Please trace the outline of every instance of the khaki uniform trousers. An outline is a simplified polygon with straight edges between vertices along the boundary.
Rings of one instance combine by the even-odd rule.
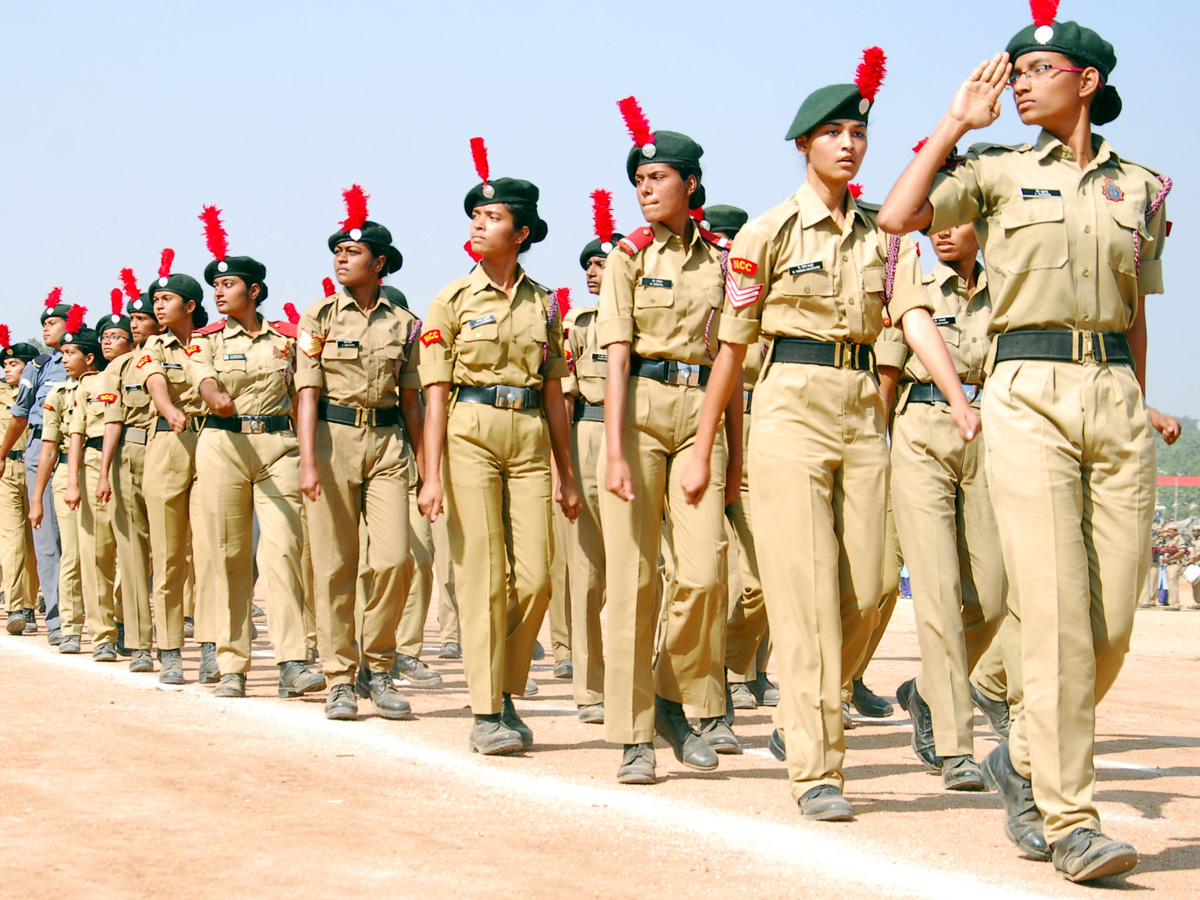
[[[1168,595],[1168,606],[1174,609],[1178,609],[1180,605],[1179,596],[1179,581],[1183,567],[1181,563],[1173,562],[1166,565],[1166,579]]]
[[[455,588],[461,624],[464,669],[474,715],[500,713],[503,694],[524,695],[534,646],[550,600],[551,510],[550,445],[548,426],[539,410],[503,410],[481,404],[453,402],[448,416],[444,476],[449,543],[455,572]]]
[[[184,645],[183,622],[189,581],[193,583],[191,591],[194,601],[194,640],[198,643],[217,642],[216,599],[212,569],[212,553],[203,520],[202,494],[209,487],[198,484],[195,459],[199,434],[190,431],[180,435],[170,432],[153,432],[146,450],[143,484],[153,494],[148,498],[147,510],[154,575],[153,603],[158,645],[161,650],[179,649]]]
[[[317,502],[305,499],[312,553],[319,651],[330,686],[353,683],[360,662],[372,672],[389,672],[394,661],[397,630],[410,586],[408,505],[409,457],[402,427],[357,427],[318,420],[316,427],[316,460],[323,494]],[[360,525],[369,535],[369,577],[361,606],[362,625],[357,627],[355,610],[361,552]]]
[[[85,447],[79,482],[81,501],[77,511],[78,523],[80,568],[87,627],[94,647],[102,643],[117,643],[116,617],[120,604],[119,589],[115,590],[117,557],[111,505],[99,503],[94,494],[101,467],[101,450]]]
[[[264,580],[269,633],[277,665],[290,661],[304,662],[307,655],[303,611],[301,494],[298,487],[299,453],[296,435],[289,431],[252,435],[207,428],[200,436],[195,460],[202,489],[203,526],[213,553],[212,564],[217,624],[217,662],[221,675],[248,673],[251,667],[251,608],[255,585],[254,520],[258,520],[260,575]]]
[[[886,510],[883,563],[883,587],[878,609],[878,618],[869,638],[862,659],[854,673],[843,682],[842,695],[843,703],[851,703],[853,698],[853,681],[864,681],[865,674],[886,632],[900,593],[900,572],[904,564],[897,533],[892,504],[892,490],[889,490]]]
[[[753,681],[758,673],[764,674],[770,643],[767,637],[768,621],[754,540],[750,506],[748,467],[744,467],[743,477],[738,499],[726,507],[727,535],[732,534],[732,542],[736,548],[736,566],[730,565],[730,608],[727,626],[727,643],[725,661],[731,682]],[[743,447],[748,447],[752,415],[744,416]]]
[[[302,595],[302,606],[307,647],[315,651],[318,645],[317,637],[315,589],[312,562],[311,544],[306,507],[302,502],[301,509],[302,549],[301,561]]]
[[[143,489],[143,477],[146,446],[122,440],[113,461],[111,484],[113,493],[110,505],[118,564],[121,574],[122,621],[125,628],[125,644],[128,649],[150,650],[153,644],[153,622],[150,603],[150,576],[151,560],[148,518]]]
[[[894,424],[891,458],[893,503],[900,541],[912,579],[913,605],[921,654],[921,670],[916,679],[918,692],[930,708],[936,751],[940,757],[973,755],[974,709],[967,677],[993,639],[1004,614],[1005,578],[997,528],[984,470],[985,448],[983,437],[964,445],[947,403],[908,403]]]
[[[604,423],[582,420],[573,424],[571,430],[571,451],[582,508],[576,523],[566,525],[566,550],[570,587],[572,639],[571,646],[574,701],[580,706],[599,704],[604,701],[605,662],[601,617],[605,604],[605,552],[600,520],[600,495],[604,486],[597,480],[604,435]]]
[[[781,695],[774,719],[786,738],[789,782],[794,799],[824,783],[842,788],[845,751],[841,699],[843,680],[860,665],[878,618],[882,591],[888,459],[882,402],[875,377],[865,372],[803,364],[772,364],[756,387],[749,459],[751,499],[757,524],[756,543],[769,619],[772,627]]]
[[[0,584],[0,590],[4,595],[7,613],[35,608],[39,584],[36,567],[31,524],[28,519],[29,505],[25,468],[21,461],[9,460],[0,483],[0,570],[3,574]]]
[[[438,625],[442,643],[461,643],[461,637],[457,602],[454,584],[454,568],[452,564],[446,516],[441,516],[431,527],[434,551],[433,555],[438,597]]]
[[[1005,615],[994,639],[978,660],[971,672],[970,682],[987,698],[997,701],[1006,701],[1008,697],[1008,682],[1005,653],[1006,633],[1015,631],[1015,646],[1019,655],[1019,624],[1013,617]]]
[[[428,518],[421,514],[417,501],[419,489],[419,477],[415,460],[410,451],[409,468],[409,508],[411,585],[397,633],[397,652],[412,657],[420,657],[423,649],[425,625],[431,603],[434,577],[433,570],[434,551],[432,529]]]
[[[687,504],[679,479],[693,449],[705,391],[695,387],[666,385],[651,379],[630,377],[623,432],[624,454],[630,468],[635,499],[627,502],[600,487],[599,502],[606,560],[607,618],[605,688],[605,739],[624,745],[655,740],[655,695],[693,707],[705,718],[725,713],[724,657],[728,600],[727,545],[724,529],[723,498],[727,452],[723,438],[715,442],[711,460],[711,483],[698,507]],[[664,528],[664,522],[672,540],[673,577],[667,589],[655,655],[655,626],[659,619],[659,550]],[[602,444],[597,479],[602,487],[606,477],[606,451]]]
[[[1021,668],[1009,667],[1009,691],[1022,699],[1014,714],[1009,750],[1015,770],[1032,780],[1034,797],[1045,818],[1045,840],[1052,845],[1078,827],[1099,829],[1099,815],[1093,803],[1095,708],[1115,681],[1128,650],[1137,598],[1146,575],[1156,482],[1156,452],[1146,408],[1132,369],[1128,366],[1011,360],[997,365],[985,389],[982,420],[987,446],[987,470],[1010,587],[1009,611],[1020,622]]]
[[[565,516],[552,505],[551,590],[549,613],[550,631],[553,657],[556,662],[572,659],[571,644],[572,613],[569,573],[568,535],[567,530],[569,524]]]
[[[58,519],[62,554],[59,575],[59,605],[62,636],[82,636],[85,613],[80,556],[78,513],[66,505],[65,498],[67,478],[66,464],[59,464],[52,475],[51,490],[53,495],[55,513]]]

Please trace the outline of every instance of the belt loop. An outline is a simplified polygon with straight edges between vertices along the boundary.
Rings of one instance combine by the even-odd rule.
[[[1096,351],[1097,359],[1103,363],[1107,363],[1107,353],[1105,340],[1105,336],[1103,332],[1096,332],[1094,338],[1096,342]]]
[[[843,366],[845,353],[845,345],[840,341],[836,341],[834,344],[834,366],[839,368]]]

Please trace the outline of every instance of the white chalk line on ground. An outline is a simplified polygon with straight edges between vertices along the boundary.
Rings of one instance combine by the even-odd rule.
[[[863,838],[843,826],[796,821],[792,823],[771,823],[655,795],[652,790],[604,788],[582,785],[550,774],[528,774],[504,768],[502,760],[490,760],[417,742],[408,730],[413,725],[378,721],[348,723],[327,721],[311,704],[299,705],[269,698],[223,701],[195,683],[169,689],[196,702],[220,707],[227,715],[242,716],[250,728],[260,728],[269,721],[294,738],[300,731],[335,739],[342,749],[353,743],[383,752],[391,761],[403,760],[430,765],[477,785],[484,784],[509,798],[516,792],[561,814],[563,803],[589,809],[605,808],[626,818],[637,817],[645,826],[689,833],[707,842],[725,835],[738,834],[739,854],[757,856],[803,870],[807,877],[825,876],[830,884],[856,883],[864,887],[882,889],[889,896],[984,900],[1020,900],[1055,896],[995,885],[963,873],[935,870],[918,863],[891,860],[898,844],[891,844],[886,854],[863,849]],[[62,656],[50,648],[34,645],[27,637],[0,641],[0,648],[81,673],[115,680],[126,686],[147,690],[163,689],[154,676],[128,672],[127,668],[94,662],[86,656]],[[766,751],[750,750],[752,756],[769,755]],[[834,837],[835,829],[846,837]]]

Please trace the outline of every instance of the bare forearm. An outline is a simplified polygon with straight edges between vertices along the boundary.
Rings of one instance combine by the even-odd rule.
[[[568,419],[562,393],[561,378],[550,378],[545,381],[543,388],[543,397],[553,454],[560,478],[563,483],[574,483],[574,471],[570,455]]]
[[[742,367],[746,352],[746,344],[729,344],[722,342],[710,374],[695,441],[695,452],[710,457],[721,415],[725,412],[725,428],[731,456],[736,451],[737,459],[741,459],[742,423],[742,407],[740,391],[743,381],[743,371]]]
[[[153,374],[146,380],[145,387],[151,398],[160,416],[166,416],[167,412],[176,408],[171,400],[165,377],[159,374]]]
[[[447,412],[450,386],[448,382],[441,382],[426,386],[426,410],[424,424],[424,432],[425,480],[440,483],[442,478],[442,460],[447,424]]]
[[[878,215],[879,226],[888,233],[900,234],[926,229],[931,224],[933,210],[927,199],[935,176],[957,143],[968,130],[963,124],[946,115],[923,146],[910,162],[889,193]]]
[[[80,468],[82,463],[84,436],[80,434],[71,434],[68,449],[68,459],[67,468],[69,489],[78,489]]]
[[[1147,325],[1145,315],[1144,296],[1139,296],[1137,314],[1126,336],[1134,363],[1135,375],[1144,396],[1146,395],[1146,383],[1147,335]]]
[[[622,432],[627,402],[630,367],[630,346],[627,342],[607,345],[607,371],[605,397],[605,433],[608,457],[623,456]]]
[[[297,400],[297,437],[302,464],[314,464],[316,455],[315,438],[319,389],[315,388],[302,388],[299,392]]]
[[[424,473],[424,424],[419,392],[414,389],[402,389],[400,393],[400,409],[404,421],[405,431],[413,450],[413,455],[418,467],[418,473]]]
[[[19,417],[14,415],[11,419],[4,434],[3,443],[0,447],[0,459],[7,459],[8,455],[11,451],[28,425],[28,421],[27,417]]]

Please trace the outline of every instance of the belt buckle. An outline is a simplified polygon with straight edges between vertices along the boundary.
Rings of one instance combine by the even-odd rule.
[[[240,429],[241,433],[255,435],[265,433],[265,427],[266,423],[262,417],[241,417],[240,422]]]
[[[978,385],[963,385],[963,391],[969,403],[973,403],[979,395],[980,390]]]
[[[834,342],[834,367],[841,368],[848,368],[852,366],[853,354],[849,350],[851,345],[841,341]]]
[[[1096,362],[1097,358],[1095,354],[1094,332],[1087,331],[1080,334],[1081,342],[1080,361],[1083,362],[1087,361]]]
[[[376,410],[372,408],[355,407],[355,424],[357,427],[374,426],[376,423]]]
[[[507,385],[497,385],[494,406],[500,409],[522,409],[524,406],[523,390]]]
[[[675,366],[675,379],[673,380],[675,384],[686,386],[698,386],[700,369],[699,365],[677,362]]]

